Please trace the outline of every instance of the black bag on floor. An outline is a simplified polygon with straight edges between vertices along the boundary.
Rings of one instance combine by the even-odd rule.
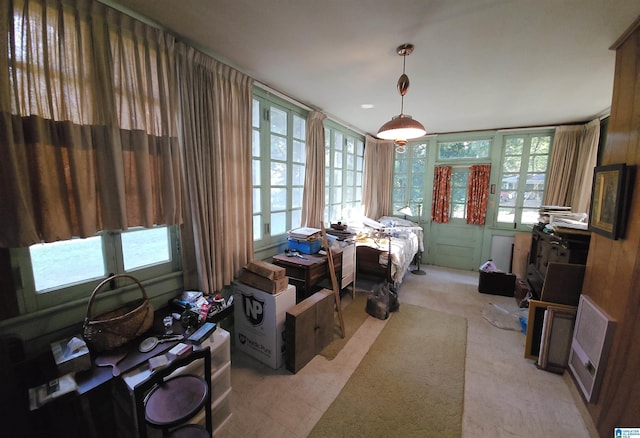
[[[397,311],[399,307],[399,305],[397,293],[393,287],[385,283],[380,285],[375,286],[371,294],[368,296],[366,306],[366,312],[373,317],[383,320],[388,318],[390,312]]]

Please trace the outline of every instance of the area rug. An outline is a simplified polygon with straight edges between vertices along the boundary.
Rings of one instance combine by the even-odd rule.
[[[402,303],[398,312],[392,314],[385,327],[337,397],[314,427],[309,436],[319,437],[461,437],[465,367],[467,321],[463,318],[408,304]]]
[[[336,326],[335,324],[334,340],[319,353],[329,360],[334,359],[344,346],[366,319],[368,315],[365,310],[366,302],[368,294],[356,290],[355,299],[344,308],[342,310],[343,319],[345,327],[345,337],[341,338],[341,333],[337,311],[335,314]]]

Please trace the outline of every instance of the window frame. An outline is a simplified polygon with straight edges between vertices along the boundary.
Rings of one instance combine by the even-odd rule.
[[[531,190],[527,190],[527,175],[530,173],[544,173],[544,189],[535,191],[541,193],[541,206],[543,203],[545,194],[546,194],[549,175],[549,168],[551,161],[555,129],[543,129],[539,130],[530,130],[514,131],[503,134],[501,141],[500,166],[497,183],[496,192],[495,213],[493,226],[498,229],[523,230],[529,230],[533,223],[522,223],[523,211],[536,209],[540,207],[524,208],[525,194]],[[501,195],[503,191],[516,191],[516,201],[513,206],[514,214],[514,218],[512,222],[504,222],[499,220],[500,216],[500,209],[506,207],[501,202]],[[531,154],[531,139],[537,137],[549,137],[549,148],[547,154]],[[508,139],[523,138],[524,141],[521,155],[507,155],[507,150],[506,146]],[[531,162],[529,158],[534,157],[546,156],[546,168],[544,172],[537,172],[534,170],[529,170]],[[506,159],[511,156],[520,156],[521,160],[520,164],[520,168],[518,172],[513,172],[505,171],[505,165]],[[518,175],[518,187],[514,190],[505,190],[502,186],[504,177],[509,174]]]
[[[128,273],[143,282],[171,274],[179,274],[182,269],[179,226],[161,226],[167,228],[169,247],[169,261],[140,267],[126,271],[124,267],[121,238],[121,234],[128,232],[144,229],[143,227],[133,227],[129,230],[123,232],[113,231],[105,231],[95,234],[102,239],[102,249],[105,266],[105,276],[95,277],[39,292],[36,290],[32,264],[29,247],[11,249],[10,254],[12,270],[17,275],[16,290],[20,315],[45,310],[71,302],[88,299],[93,289],[111,273],[117,274]]]
[[[293,190],[300,190],[301,198],[304,185],[304,168],[306,157],[301,161],[293,161],[294,141],[301,142],[305,153],[307,111],[262,89],[254,87],[252,105],[255,113],[255,102],[259,103],[258,115],[259,119],[258,127],[252,120],[252,191],[260,193],[260,207],[258,211],[254,205],[252,210],[254,241],[254,250],[259,251],[279,245],[286,236],[287,231],[300,225],[295,223],[294,216],[297,212],[301,218],[302,205],[293,207]],[[287,131],[285,135],[277,134],[286,140],[287,156],[285,160],[278,160],[274,161],[285,165],[287,171],[286,182],[282,185],[272,185],[271,178],[271,134],[271,108],[276,108],[287,113]],[[272,188],[285,189],[287,197],[284,210],[271,210],[271,192]],[[272,226],[271,219],[274,212],[285,214],[285,233],[272,234]],[[301,137],[294,137],[294,122],[296,116],[305,122],[305,131]],[[294,166],[302,166],[301,184],[293,184]],[[257,162],[260,170],[259,181],[255,177],[253,165]],[[260,144],[257,149],[254,143],[257,135]],[[256,224],[260,230],[260,235],[256,237]],[[259,151],[259,155],[254,154]]]
[[[352,216],[352,212],[361,210],[362,200],[362,189],[364,158],[364,136],[356,133],[333,122],[324,120],[325,130],[325,202],[323,220],[326,224],[346,220]],[[339,181],[335,169],[341,169]],[[336,160],[340,160],[340,168],[335,167]],[[354,180],[350,183],[350,172]],[[352,161],[352,168],[350,164],[350,158]],[[338,153],[343,154],[338,157]]]
[[[427,209],[424,207],[431,201],[424,198],[432,192],[427,190],[427,186],[432,180],[433,176],[428,175],[429,163],[430,158],[429,151],[431,143],[430,139],[426,139],[422,141],[413,141],[406,144],[404,150],[396,148],[394,152],[394,158],[392,200],[392,215],[397,216],[403,215],[398,211],[408,205],[413,213],[412,217],[406,218],[420,223],[423,219]],[[418,174],[421,179],[421,186],[419,187],[415,184]],[[420,211],[420,217],[418,217],[418,204],[421,204]],[[417,172],[420,165],[423,171]],[[418,160],[423,160],[422,164]],[[420,194],[423,196],[415,196]]]

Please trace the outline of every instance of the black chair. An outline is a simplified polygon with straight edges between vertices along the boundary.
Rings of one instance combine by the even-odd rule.
[[[147,379],[135,386],[134,391],[134,400],[137,420],[138,434],[140,438],[147,438],[147,425],[162,430],[164,437],[211,437],[213,432],[212,425],[211,400],[211,364],[210,347],[193,351],[185,356],[174,359],[167,365],[154,371]],[[197,360],[202,360],[204,365],[204,376],[198,376],[191,374],[180,374],[169,376],[177,369],[188,365]],[[198,425],[186,423],[195,417],[204,408],[207,428]]]

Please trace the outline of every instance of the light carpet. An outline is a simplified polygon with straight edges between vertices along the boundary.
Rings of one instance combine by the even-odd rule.
[[[385,327],[337,397],[312,430],[309,437],[461,437],[464,385],[467,323],[464,318],[408,304],[402,303],[398,312],[392,314]]]
[[[345,329],[345,334],[344,338],[342,337],[337,312],[334,313],[336,322],[335,326],[334,339],[331,343],[320,352],[321,355],[329,360],[333,360],[366,319],[368,315],[365,310],[368,293],[364,292],[356,291],[355,299],[342,309],[343,318]]]

